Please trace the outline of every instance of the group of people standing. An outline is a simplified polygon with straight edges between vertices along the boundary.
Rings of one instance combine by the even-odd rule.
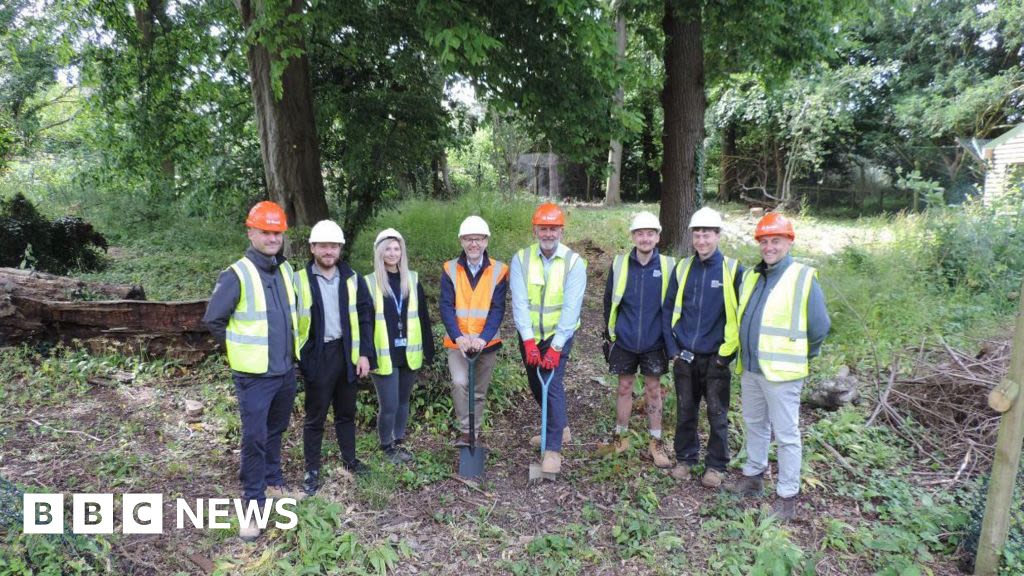
[[[773,429],[779,444],[779,512],[785,519],[794,516],[800,469],[799,398],[809,359],[816,355],[830,325],[815,271],[787,255],[795,237],[790,221],[774,213],[765,216],[754,231],[764,260],[749,271],[717,250],[723,221],[716,211],[703,207],[689,224],[696,253],[679,261],[657,252],[661,226],[656,216],[642,211],[629,227],[634,249],[614,259],[605,292],[605,354],[611,371],[619,376],[615,434],[604,448],[607,453],[628,450],[628,425],[636,370],[643,375],[650,436],[649,452],[656,465],[682,481],[698,461],[697,414],[701,397],[707,402],[710,433],[702,484],[721,487],[729,459],[727,434],[731,361],[741,377],[748,458],[741,478],[725,487],[746,494],[760,493]],[[381,230],[374,241],[374,273],[360,277],[340,256],[345,239],[342,229],[330,219],[315,224],[309,236],[310,261],[296,273],[280,252],[288,223],[283,208],[266,200],[253,207],[246,221],[250,245],[245,255],[220,274],[203,320],[215,338],[225,345],[242,421],[241,478],[244,499],[263,506],[265,499],[313,495],[320,487],[321,449],[327,413],[332,406],[343,467],[357,474],[367,469],[356,456],[355,427],[357,379],[371,376],[378,396],[377,433],[386,459],[397,464],[414,459],[405,443],[411,393],[419,370],[433,361],[435,349],[428,306],[417,273],[409,270],[405,239],[396,229]],[[440,268],[440,310],[458,428],[454,445],[483,444],[481,417],[501,342],[500,333],[509,292],[519,349],[533,397],[541,406],[547,393],[547,428],[530,443],[545,446],[540,469],[548,475],[562,471],[562,446],[572,439],[566,416],[565,370],[579,324],[587,278],[587,261],[561,242],[566,217],[558,205],[546,203],[531,218],[535,243],[515,253],[508,265],[489,256],[490,226],[479,216],[467,216],[457,233],[462,252]],[[296,394],[296,362],[305,382],[304,461],[303,492],[285,486],[281,466],[281,442]],[[672,362],[677,401],[674,465],[661,446],[661,378]],[[240,537],[250,541],[261,534],[255,522],[240,523]],[[475,370],[475,397],[468,398],[469,367]],[[477,416],[471,430],[470,401]]]

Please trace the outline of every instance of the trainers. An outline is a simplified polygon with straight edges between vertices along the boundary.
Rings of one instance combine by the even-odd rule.
[[[259,538],[261,531],[254,518],[251,517],[246,520],[240,520],[239,527],[239,536],[241,540],[248,542],[254,541]]]
[[[674,479],[680,481],[684,481],[690,478],[691,472],[691,467],[689,464],[682,462],[677,462],[675,466],[671,470],[669,474]]]
[[[285,485],[280,485],[278,486],[267,486],[265,490],[265,494],[267,498],[277,499],[284,498],[292,498],[297,501],[302,500],[305,496],[304,492],[292,490]]]
[[[653,460],[656,467],[664,469],[672,467],[672,463],[666,454],[660,440],[653,438],[649,442],[649,453]]]
[[[798,499],[796,495],[787,498],[779,497],[774,504],[772,513],[780,522],[790,522],[795,520],[798,514]]]
[[[701,484],[706,487],[715,489],[720,488],[725,478],[725,473],[721,471],[710,468],[707,468],[704,473],[701,480]]]
[[[562,443],[563,445],[567,444],[571,442],[571,434],[569,426],[567,426],[563,429],[562,438]],[[530,438],[530,445],[535,448],[539,448],[541,439],[540,435],[537,435]]]
[[[306,472],[303,483],[303,489],[306,494],[310,496],[314,495],[319,490],[319,470],[311,470]]]
[[[403,445],[396,444],[396,450],[402,463],[407,463],[412,461],[415,459],[414,455]]]
[[[542,472],[548,474],[556,474],[560,473],[562,458],[560,452],[550,451],[546,451],[543,458],[541,469]]]
[[[386,458],[391,464],[398,465],[403,463],[400,451],[392,445],[389,445],[381,448],[384,453]]]
[[[754,476],[743,476],[737,480],[726,482],[722,485],[727,492],[744,496],[759,496],[763,495],[763,478],[761,474]]]
[[[343,465],[346,470],[353,474],[358,475],[364,474],[370,470],[362,461],[357,458],[351,462],[344,462]]]

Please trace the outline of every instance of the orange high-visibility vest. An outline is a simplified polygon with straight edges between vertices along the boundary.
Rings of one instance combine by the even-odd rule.
[[[457,258],[444,263],[444,271],[452,281],[455,291],[455,309],[457,324],[463,335],[478,337],[482,332],[485,326],[495,288],[508,274],[508,267],[502,262],[489,258],[490,266],[479,280],[475,289],[471,285],[466,269],[458,265]],[[444,347],[455,349],[459,347],[446,333],[444,340]],[[486,346],[489,347],[502,341],[497,334]]]

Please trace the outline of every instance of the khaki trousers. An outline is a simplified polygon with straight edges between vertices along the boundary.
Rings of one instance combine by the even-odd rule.
[[[468,398],[469,366],[468,361],[458,349],[447,348],[448,364],[452,381],[452,396],[460,431],[465,434],[469,434],[469,411]],[[482,429],[482,425],[485,402],[487,393],[497,358],[497,349],[481,353],[475,363],[475,425],[477,435]]]

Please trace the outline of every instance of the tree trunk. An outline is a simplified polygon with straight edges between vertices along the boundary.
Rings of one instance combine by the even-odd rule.
[[[736,123],[730,119],[722,130],[722,145],[720,161],[721,177],[719,185],[718,198],[721,203],[731,202],[737,199],[738,189],[737,140],[737,130]]]
[[[611,141],[608,162],[611,167],[607,182],[605,201],[605,205],[612,206],[622,203],[620,190],[622,159],[622,142],[614,137]],[[617,50],[616,59],[620,64],[625,59],[626,39],[626,27],[625,18],[620,6],[619,8],[615,25]],[[616,90],[613,100],[613,111],[620,112],[624,102],[624,91],[621,84]]]
[[[174,122],[178,112],[180,96],[176,85],[178,70],[177,54],[169,51],[166,46],[157,47],[157,37],[170,33],[165,28],[170,20],[167,15],[167,4],[165,0],[143,0],[133,3],[132,8],[138,33],[138,49],[139,59],[137,63],[140,113],[136,130],[138,139],[145,144],[151,155],[149,160],[158,166],[150,173],[155,179],[151,192],[154,200],[168,198],[174,186],[175,166],[173,131],[167,130],[166,125]]]
[[[247,57],[267,188],[270,197],[284,208],[290,224],[311,225],[329,216],[324,191],[319,144],[316,130],[308,60],[302,39],[295,40],[302,52],[301,56],[290,58],[280,77],[283,90],[279,100],[274,93],[271,66],[280,56],[270,52],[258,37],[248,46]],[[236,0],[244,29],[248,31],[255,21],[262,16],[264,0]],[[287,16],[300,13],[306,3],[301,0],[292,0],[286,12]]]
[[[689,235],[685,233],[687,223],[696,208],[694,195],[697,182],[697,147],[702,146],[705,105],[704,79],[700,4],[699,0],[685,0],[678,2],[666,0],[663,24],[665,39],[665,83],[662,94],[664,114],[662,175],[663,183],[660,219],[664,228],[661,237],[661,243],[667,252],[681,255],[688,254],[692,247]]]

